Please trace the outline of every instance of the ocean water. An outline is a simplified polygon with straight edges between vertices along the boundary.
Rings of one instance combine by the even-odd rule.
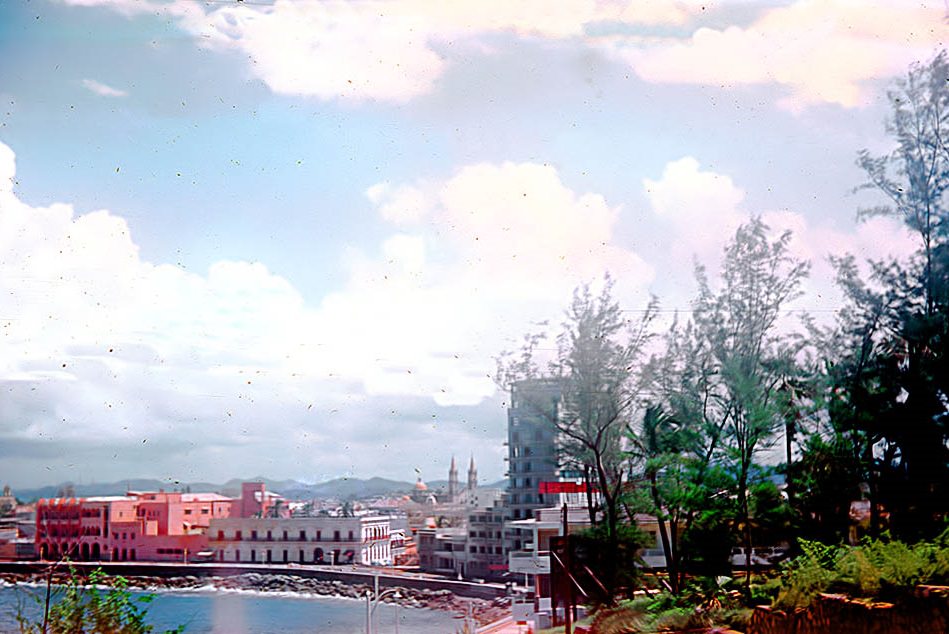
[[[186,634],[302,634],[306,633],[351,634],[365,633],[366,601],[310,595],[294,595],[290,593],[266,593],[250,591],[208,589],[157,592],[153,602],[147,604],[149,620],[156,633],[184,624]],[[449,613],[434,610],[401,608],[388,604],[380,604],[375,611],[374,634],[452,634],[459,630],[460,622]],[[30,595],[44,595],[45,587],[0,584],[0,631],[4,634],[17,632],[16,614],[18,609],[42,621],[42,612]]]

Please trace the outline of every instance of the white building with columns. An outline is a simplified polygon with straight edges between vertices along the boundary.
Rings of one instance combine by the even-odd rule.
[[[307,517],[280,519],[274,518],[230,518],[212,519],[207,533],[216,561],[242,563],[359,564],[392,564],[390,523],[388,517],[376,516],[357,517]]]

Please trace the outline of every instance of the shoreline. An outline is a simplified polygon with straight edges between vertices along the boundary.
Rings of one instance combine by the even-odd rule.
[[[285,574],[247,572],[235,575],[221,576],[204,576],[184,575],[163,577],[155,576],[124,576],[130,590],[152,593],[204,593],[226,592],[253,594],[259,596],[273,595],[288,598],[312,599],[321,597],[339,599],[348,599],[364,602],[366,593],[373,588],[368,584],[350,584],[337,580],[324,580]],[[448,589],[418,589],[395,585],[386,585],[385,591],[396,588],[397,592],[388,594],[381,602],[411,609],[426,609],[465,614],[469,609],[480,627],[510,614],[509,599],[501,597],[492,600],[457,596]],[[46,587],[46,575],[36,572],[2,572],[0,576],[0,585]],[[52,579],[54,585],[64,585],[70,581],[70,573],[56,572]]]

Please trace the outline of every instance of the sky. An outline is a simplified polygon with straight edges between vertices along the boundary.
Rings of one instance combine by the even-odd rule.
[[[779,1],[617,0],[521,1],[321,0],[10,0],[0,5],[0,481],[16,486],[148,478],[218,481],[258,475],[316,481],[339,476],[444,479],[452,455],[476,458],[484,482],[504,476],[505,398],[494,382],[495,358],[542,322],[559,323],[575,286],[613,276],[616,297],[632,317],[656,295],[666,316],[688,310],[696,261],[715,270],[728,237],[754,214],[776,233],[793,230],[792,251],[812,263],[812,274],[794,308],[828,316],[841,304],[828,255],[899,256],[916,248],[913,238],[893,219],[856,220],[857,209],[880,201],[852,189],[864,182],[855,155],[888,152],[886,89],[914,63],[925,62],[947,44],[947,4],[942,0],[793,0]]]

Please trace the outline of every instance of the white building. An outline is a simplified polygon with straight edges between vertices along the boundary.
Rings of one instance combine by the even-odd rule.
[[[275,563],[388,565],[392,563],[389,517],[364,516],[360,517],[303,517],[283,519],[257,518],[225,518],[212,520],[208,532],[211,547],[218,561],[248,563]]]

